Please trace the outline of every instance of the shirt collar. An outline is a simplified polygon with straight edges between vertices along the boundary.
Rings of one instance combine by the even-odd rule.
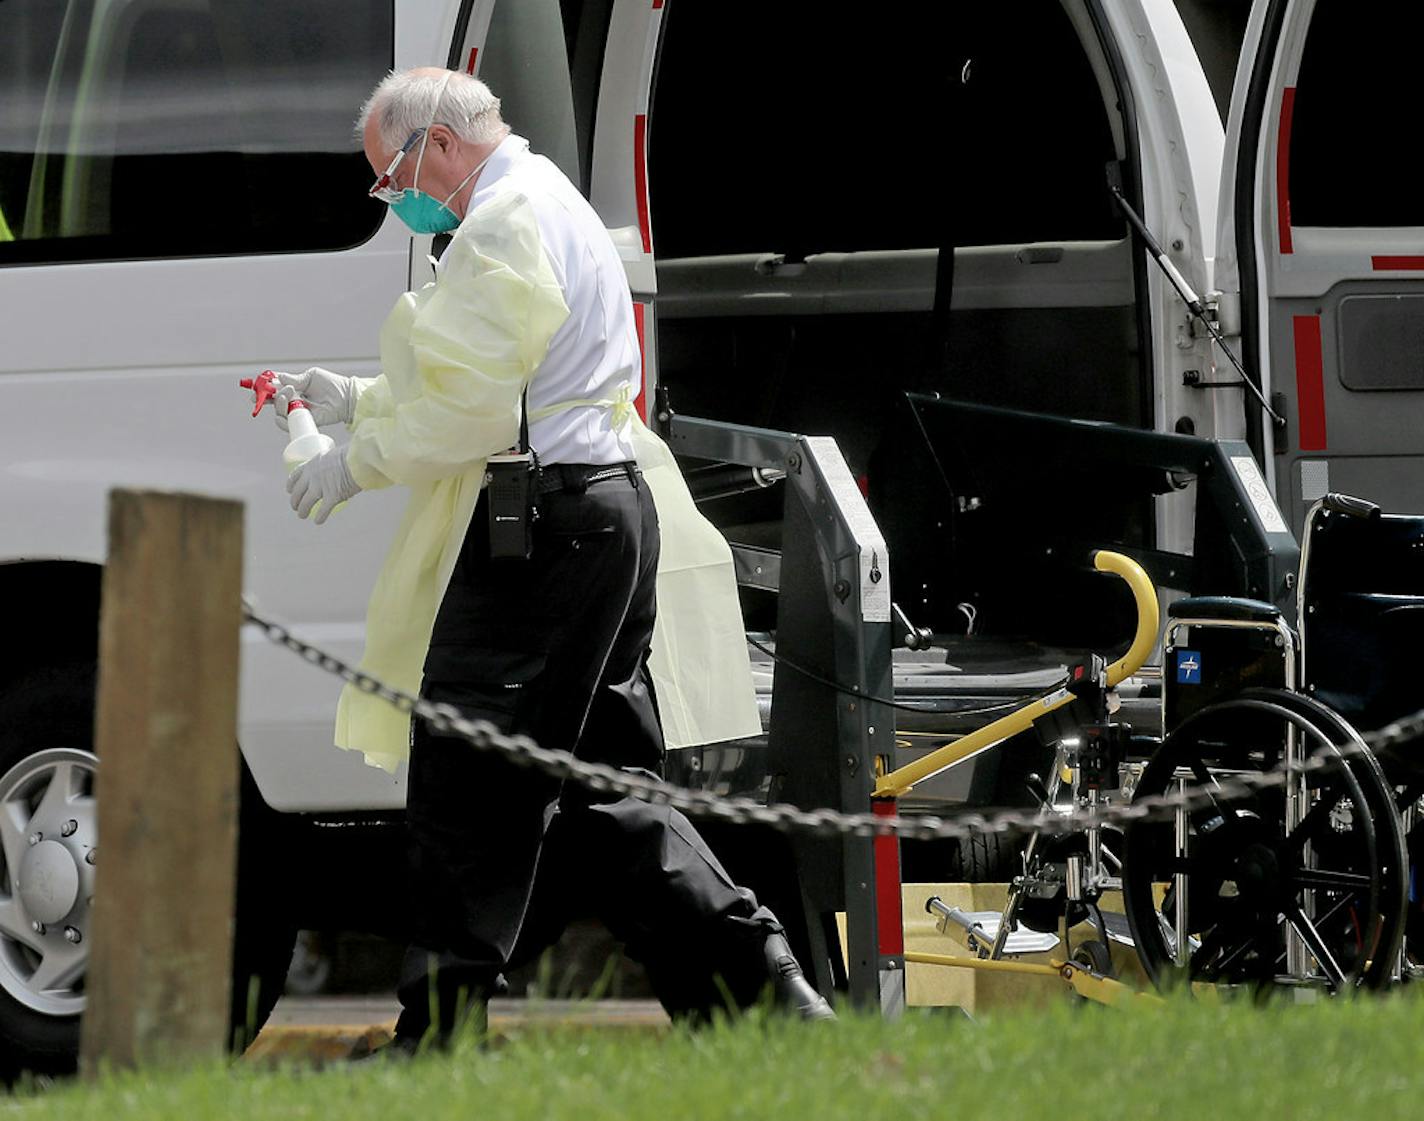
[[[469,201],[466,212],[467,217],[480,204],[492,197],[495,185],[528,152],[529,142],[524,138],[510,133],[496,148],[477,176],[476,189]],[[436,276],[442,275],[445,258],[443,254],[440,258],[429,257]]]
[[[476,189],[470,200],[470,210],[477,204],[477,200],[481,201],[500,179],[510,171],[518,160],[528,151],[529,143],[525,138],[511,133],[496,148],[477,177]]]

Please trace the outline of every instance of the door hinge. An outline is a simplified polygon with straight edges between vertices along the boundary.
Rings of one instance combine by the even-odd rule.
[[[1204,294],[1202,302],[1207,317],[1223,337],[1238,337],[1241,332],[1241,309],[1239,293],[1213,290]],[[1191,318],[1191,331],[1193,338],[1208,337],[1208,330],[1199,319]]]

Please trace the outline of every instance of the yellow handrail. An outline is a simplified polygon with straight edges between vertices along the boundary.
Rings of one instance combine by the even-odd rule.
[[[1156,644],[1160,621],[1159,608],[1156,591],[1149,577],[1138,563],[1121,554],[1101,549],[1094,554],[1094,565],[1100,571],[1112,572],[1128,584],[1135,602],[1137,615],[1137,627],[1132,644],[1122,657],[1107,668],[1107,686],[1112,687],[1129,677],[1145,664]]]
[[[873,793],[875,798],[894,798],[903,796],[917,783],[933,776],[967,758],[1029,728],[1036,719],[1071,702],[1075,697],[1064,687],[904,766],[879,777]],[[1093,556],[1094,566],[1101,571],[1110,572],[1126,581],[1136,603],[1137,627],[1133,641],[1124,655],[1107,668],[1107,685],[1113,687],[1143,666],[1155,646],[1159,623],[1159,610],[1155,589],[1146,573],[1137,562],[1119,553],[1099,549]]]

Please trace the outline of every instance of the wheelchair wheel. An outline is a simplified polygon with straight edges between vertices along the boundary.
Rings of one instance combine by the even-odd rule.
[[[1384,972],[1380,985],[1392,980],[1409,932],[1411,883],[1410,833],[1405,830],[1402,795],[1386,761],[1367,747],[1355,727],[1331,707],[1307,696],[1283,690],[1261,689],[1244,691],[1242,697],[1258,697],[1284,706],[1321,727],[1336,745],[1349,752],[1350,764],[1359,779],[1376,832],[1382,893],[1381,901],[1382,923],[1376,952]]]
[[[1405,843],[1409,861],[1411,886],[1406,911],[1403,963],[1403,980],[1417,984],[1424,979],[1424,894],[1419,890],[1424,884],[1424,780],[1414,778],[1398,787],[1395,803],[1406,823]]]
[[[1186,858],[1177,856],[1177,822],[1153,817],[1128,825],[1123,876],[1125,909],[1145,971],[1160,988],[1186,980],[1267,989],[1277,986],[1314,986],[1331,992],[1387,984],[1394,973],[1403,926],[1407,870],[1399,821],[1381,768],[1355,732],[1337,714],[1301,695],[1258,689],[1201,710],[1182,722],[1151,757],[1136,790],[1135,800],[1176,793],[1181,786],[1203,798],[1186,813]],[[1327,764],[1303,775],[1303,817],[1287,831],[1285,783],[1232,794],[1228,778],[1280,770],[1289,734],[1296,736],[1300,758]],[[1184,882],[1188,964],[1177,963],[1175,928],[1178,884]],[[1288,941],[1294,937],[1302,948],[1298,962],[1289,962]],[[1166,895],[1159,904],[1156,886],[1166,883]]]

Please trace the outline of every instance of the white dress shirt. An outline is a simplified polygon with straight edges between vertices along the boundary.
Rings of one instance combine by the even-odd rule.
[[[573,401],[612,402],[625,393],[627,402],[635,400],[641,388],[641,359],[629,287],[619,255],[598,214],[558,167],[547,158],[528,152],[528,140],[511,134],[497,148],[479,174],[467,213],[500,191],[516,189],[527,197],[534,210],[545,252],[561,286],[570,315],[552,339],[544,359],[529,383],[530,443],[543,463],[611,464],[635,459],[626,431],[613,428],[614,410],[605,404],[565,405]],[[557,409],[539,419],[540,410]]]

